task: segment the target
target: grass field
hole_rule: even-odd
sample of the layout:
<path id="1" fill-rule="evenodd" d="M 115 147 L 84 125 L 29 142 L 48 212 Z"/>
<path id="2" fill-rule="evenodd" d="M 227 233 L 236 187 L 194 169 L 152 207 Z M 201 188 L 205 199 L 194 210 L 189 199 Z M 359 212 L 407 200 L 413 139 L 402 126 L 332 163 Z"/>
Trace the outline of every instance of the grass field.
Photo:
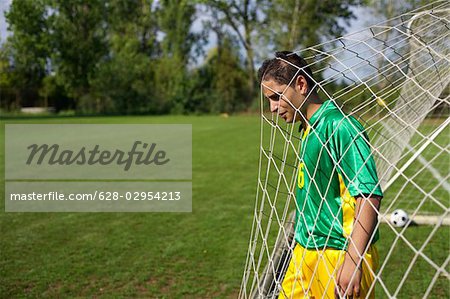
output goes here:
<path id="1" fill-rule="evenodd" d="M 169 117 L 102 117 L 68 118 L 11 119 L 2 122 L 0 159 L 4 168 L 4 123 L 190 123 L 193 127 L 193 213 L 4 213 L 4 198 L 1 202 L 0 283 L 0 294 L 2 298 L 22 298 L 51 297 L 55 298 L 86 297 L 123 298 L 127 297 L 166 298 L 236 298 L 243 273 L 254 206 L 259 150 L 259 118 L 255 116 L 243 116 L 226 118 L 211 116 L 194 117 L 173 116 Z M 414 253 L 400 242 L 390 257 L 389 269 L 383 269 L 382 277 L 391 292 L 404 276 L 403 270 L 408 267 Z M 403 290 L 398 294 L 398 298 L 420 298 L 435 272 L 429 265 L 418 262 L 413 268 Z M 450 229 L 441 227 L 422 250 L 440 265 L 448 257 Z M 406 236 L 419 248 L 431 231 L 433 227 L 412 227 L 407 229 Z M 382 225 L 379 249 L 381 257 L 385 257 L 396 235 L 386 225 Z M 441 276 L 432 292 L 432 298 L 450 298 L 449 281 Z"/>

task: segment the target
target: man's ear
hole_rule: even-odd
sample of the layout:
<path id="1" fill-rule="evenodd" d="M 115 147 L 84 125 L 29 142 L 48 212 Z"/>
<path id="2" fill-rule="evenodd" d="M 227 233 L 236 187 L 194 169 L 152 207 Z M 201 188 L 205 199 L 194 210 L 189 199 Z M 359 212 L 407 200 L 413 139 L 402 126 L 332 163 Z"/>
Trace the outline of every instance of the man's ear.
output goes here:
<path id="1" fill-rule="evenodd" d="M 299 75 L 296 80 L 295 89 L 303 95 L 305 95 L 306 96 L 308 92 L 308 84 L 305 77 L 303 75 Z"/>

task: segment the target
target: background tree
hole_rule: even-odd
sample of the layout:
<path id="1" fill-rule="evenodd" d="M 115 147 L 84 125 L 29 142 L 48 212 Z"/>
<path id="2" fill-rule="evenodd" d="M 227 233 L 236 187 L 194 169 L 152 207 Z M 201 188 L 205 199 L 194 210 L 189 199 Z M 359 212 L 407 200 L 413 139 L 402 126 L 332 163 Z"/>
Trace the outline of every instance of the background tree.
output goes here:
<path id="1" fill-rule="evenodd" d="M 266 13 L 269 19 L 269 26 L 267 31 L 264 35 L 268 41 L 268 44 L 279 50 L 292 50 L 312 46 L 328 40 L 342 35 L 345 31 L 344 24 L 355 18 L 352 12 L 351 7 L 360 3 L 356 0 L 342 0 L 338 1 L 324 0 L 272 0 L 266 8 Z"/>
<path id="2" fill-rule="evenodd" d="M 10 110 L 14 110 L 14 107 L 12 107 L 15 103 L 15 97 L 17 93 L 16 89 L 14 87 L 13 72 L 12 67 L 10 61 L 10 55 L 6 44 L 2 44 L 4 45 L 0 45 L 0 109 Z"/>
<path id="3" fill-rule="evenodd" d="M 158 44 L 156 40 L 157 30 L 157 11 L 152 1 L 139 0 L 131 1 L 114 1 L 109 2 L 108 9 L 108 31 L 107 40 L 108 52 L 98 64 L 97 71 L 89 77 L 90 93 L 81 100 L 80 105 L 81 110 L 99 113 L 159 113 L 163 110 L 156 100 L 153 81 L 155 69 L 154 65 L 158 54 Z"/>
<path id="4" fill-rule="evenodd" d="M 2 68 L 7 70 L 13 90 L 17 91 L 16 107 L 27 105 L 59 105 L 57 110 L 74 107 L 80 113 L 180 113 L 235 112 L 248 109 L 256 97 L 256 68 L 261 59 L 274 50 L 297 49 L 343 34 L 345 30 L 344 21 L 349 21 L 353 17 L 351 6 L 358 4 L 357 0 L 332 1 L 328 0 L 242 0 L 195 0 L 132 0 L 128 1 L 110 0 L 75 0 L 71 1 L 55 0 L 14 0 L 7 15 L 11 36 L 8 41 L 9 47 Z M 215 36 L 215 43 L 205 43 L 205 36 Z M 202 17 L 206 21 L 200 26 L 197 20 Z"/>
<path id="5" fill-rule="evenodd" d="M 160 103 L 166 99 L 169 101 L 171 112 L 183 112 L 188 104 L 189 100 L 186 95 L 188 92 L 189 80 L 187 71 L 190 60 L 191 50 L 200 37 L 192 32 L 191 27 L 197 12 L 192 1 L 186 0 L 164 0 L 159 2 L 159 7 L 158 22 L 162 37 L 161 44 L 161 56 L 159 60 L 156 64 L 155 75 L 155 85 Z"/>
<path id="6" fill-rule="evenodd" d="M 51 24 L 53 53 L 52 58 L 54 68 L 58 79 L 66 89 L 69 95 L 78 100 L 89 93 L 89 77 L 94 76 L 97 70 L 98 62 L 107 54 L 106 33 L 107 26 L 106 22 L 107 8 L 107 2 L 102 0 L 77 0 L 71 1 L 57 0 L 53 0 L 51 8 L 52 12 L 50 19 Z"/>
<path id="7" fill-rule="evenodd" d="M 198 68 L 192 71 L 192 83 L 189 96 L 190 101 L 187 107 L 187 112 L 193 112 L 234 113 L 248 108 L 248 98 L 251 98 L 247 83 L 248 81 L 247 74 L 243 65 L 235 44 L 230 37 L 224 37 L 219 46 L 210 50 L 204 63 Z"/>
<path id="8" fill-rule="evenodd" d="M 41 81 L 46 76 L 49 53 L 49 31 L 47 19 L 48 13 L 45 0 L 24 0 L 22 1 L 13 1 L 9 10 L 5 15 L 8 25 L 8 30 L 14 33 L 8 39 L 8 55 L 12 65 L 11 74 L 12 78 L 10 82 L 16 94 L 16 101 L 14 105 L 17 108 L 23 105 L 29 105 L 38 98 L 37 91 L 41 85 Z"/>
<path id="9" fill-rule="evenodd" d="M 111 46 L 112 56 L 100 64 L 94 77 L 90 78 L 89 83 L 91 86 L 91 93 L 81 101 L 81 109 L 87 112 L 92 111 L 99 113 L 121 113 L 125 114 L 142 113 L 159 113 L 160 109 L 153 100 L 154 96 L 152 81 L 153 81 L 153 71 L 151 67 L 152 64 L 150 58 L 143 53 L 139 51 L 141 43 L 136 36 L 125 36 L 115 35 L 111 40 Z"/>
<path id="10" fill-rule="evenodd" d="M 225 38 L 217 49 L 216 53 L 210 58 L 213 68 L 215 76 L 214 75 L 213 87 L 218 97 L 215 108 L 216 111 L 221 112 L 233 113 L 248 108 L 248 99 L 252 99 L 252 92 L 245 83 L 248 81 L 247 74 L 242 66 L 242 63 L 236 46 L 231 38 Z"/>
<path id="11" fill-rule="evenodd" d="M 229 32 L 236 36 L 240 46 L 245 51 L 245 63 L 248 76 L 248 86 L 250 94 L 254 96 L 256 84 L 256 71 L 255 67 L 256 53 L 255 44 L 258 44 L 258 39 L 262 36 L 259 34 L 265 30 L 264 24 L 266 20 L 262 9 L 267 5 L 265 0 L 246 0 L 242 1 L 230 0 L 223 0 L 219 1 L 209 0 L 205 0 L 204 3 L 212 10 L 212 14 L 222 26 L 227 27 L 228 31 Z"/>

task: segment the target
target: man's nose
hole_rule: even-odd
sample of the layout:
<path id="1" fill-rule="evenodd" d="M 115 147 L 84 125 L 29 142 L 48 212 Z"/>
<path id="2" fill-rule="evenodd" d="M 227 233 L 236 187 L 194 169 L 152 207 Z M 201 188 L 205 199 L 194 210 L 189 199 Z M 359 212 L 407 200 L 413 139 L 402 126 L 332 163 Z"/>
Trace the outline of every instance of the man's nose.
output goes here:
<path id="1" fill-rule="evenodd" d="M 280 102 L 276 101 L 270 100 L 270 109 L 272 113 L 275 112 L 277 112 L 279 103 Z"/>

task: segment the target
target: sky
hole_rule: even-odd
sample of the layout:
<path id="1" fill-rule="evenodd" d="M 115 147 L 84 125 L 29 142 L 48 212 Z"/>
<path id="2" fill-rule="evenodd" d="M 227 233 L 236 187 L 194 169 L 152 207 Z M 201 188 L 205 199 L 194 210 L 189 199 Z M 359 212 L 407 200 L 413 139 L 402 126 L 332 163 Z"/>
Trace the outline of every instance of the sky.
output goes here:
<path id="1" fill-rule="evenodd" d="M 0 0 L 0 43 L 3 43 L 4 39 L 5 40 L 8 33 L 7 30 L 7 24 L 4 16 L 4 12 L 8 9 L 12 1 L 13 0 Z"/>

